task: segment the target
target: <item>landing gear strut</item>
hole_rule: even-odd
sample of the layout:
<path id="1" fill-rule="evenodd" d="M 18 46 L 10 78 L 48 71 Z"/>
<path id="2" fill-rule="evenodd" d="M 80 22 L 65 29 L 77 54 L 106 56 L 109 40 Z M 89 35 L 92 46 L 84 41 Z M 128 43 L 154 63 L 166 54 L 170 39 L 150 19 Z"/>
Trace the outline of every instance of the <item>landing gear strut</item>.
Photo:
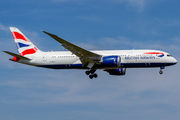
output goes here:
<path id="1" fill-rule="evenodd" d="M 89 78 L 92 79 L 94 78 L 92 77 L 97 78 L 99 76 L 94 72 L 97 70 L 94 69 L 92 69 L 89 71 L 84 72 L 87 74 L 85 75 L 89 75 Z"/>
<path id="2" fill-rule="evenodd" d="M 159 74 L 163 74 L 163 73 L 162 69 L 166 69 L 164 68 L 166 67 L 162 66 L 160 68 Z"/>

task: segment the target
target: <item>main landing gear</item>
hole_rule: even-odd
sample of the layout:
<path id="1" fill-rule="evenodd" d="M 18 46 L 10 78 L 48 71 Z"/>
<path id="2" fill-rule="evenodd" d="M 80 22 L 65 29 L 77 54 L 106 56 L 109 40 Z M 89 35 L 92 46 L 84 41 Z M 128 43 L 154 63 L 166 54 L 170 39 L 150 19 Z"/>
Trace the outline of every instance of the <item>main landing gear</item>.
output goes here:
<path id="1" fill-rule="evenodd" d="M 97 70 L 92 69 L 89 71 L 84 72 L 87 74 L 85 75 L 89 75 L 89 78 L 92 79 L 94 78 L 92 77 L 97 78 L 99 76 L 94 72 Z"/>
<path id="2" fill-rule="evenodd" d="M 163 73 L 162 69 L 166 69 L 164 68 L 166 67 L 162 66 L 160 68 L 159 74 L 163 74 Z"/>

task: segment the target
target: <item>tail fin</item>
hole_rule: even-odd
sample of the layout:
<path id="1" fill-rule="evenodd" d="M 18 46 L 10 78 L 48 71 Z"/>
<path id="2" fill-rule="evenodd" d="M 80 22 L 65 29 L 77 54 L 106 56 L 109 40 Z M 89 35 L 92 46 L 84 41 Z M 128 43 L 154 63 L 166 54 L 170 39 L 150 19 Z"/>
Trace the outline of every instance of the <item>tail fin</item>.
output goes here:
<path id="1" fill-rule="evenodd" d="M 18 48 L 18 50 L 21 56 L 23 56 L 31 54 L 35 54 L 36 52 L 40 52 L 40 50 L 26 37 L 19 29 L 14 27 L 10 27 L 11 32 L 13 36 L 15 42 Z"/>

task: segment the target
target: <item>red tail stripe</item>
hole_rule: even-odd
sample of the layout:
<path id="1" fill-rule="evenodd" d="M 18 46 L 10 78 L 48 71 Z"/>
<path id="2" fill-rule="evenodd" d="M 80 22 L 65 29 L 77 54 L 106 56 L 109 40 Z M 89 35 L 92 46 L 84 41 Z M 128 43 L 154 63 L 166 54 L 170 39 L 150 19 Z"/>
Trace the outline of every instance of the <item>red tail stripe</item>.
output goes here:
<path id="1" fill-rule="evenodd" d="M 37 49 L 36 47 L 35 47 L 31 49 L 27 49 L 21 53 L 19 54 L 23 56 L 28 54 L 32 54 L 36 53 Z"/>
<path id="2" fill-rule="evenodd" d="M 13 38 L 16 39 L 21 39 L 25 41 L 30 42 L 26 37 L 21 34 L 17 32 L 12 32 Z"/>

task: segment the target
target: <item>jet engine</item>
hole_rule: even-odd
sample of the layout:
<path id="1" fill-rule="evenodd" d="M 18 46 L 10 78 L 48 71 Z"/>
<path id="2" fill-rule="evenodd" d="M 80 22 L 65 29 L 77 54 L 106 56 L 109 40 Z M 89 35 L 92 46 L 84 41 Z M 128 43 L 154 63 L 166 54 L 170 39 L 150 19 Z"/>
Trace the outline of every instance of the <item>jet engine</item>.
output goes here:
<path id="1" fill-rule="evenodd" d="M 102 63 L 103 67 L 120 67 L 121 65 L 121 57 L 119 56 L 106 56 L 102 57 Z"/>
<path id="2" fill-rule="evenodd" d="M 106 71 L 111 75 L 125 75 L 126 73 L 126 68 L 122 68 L 120 69 L 116 69 L 104 70 Z"/>

